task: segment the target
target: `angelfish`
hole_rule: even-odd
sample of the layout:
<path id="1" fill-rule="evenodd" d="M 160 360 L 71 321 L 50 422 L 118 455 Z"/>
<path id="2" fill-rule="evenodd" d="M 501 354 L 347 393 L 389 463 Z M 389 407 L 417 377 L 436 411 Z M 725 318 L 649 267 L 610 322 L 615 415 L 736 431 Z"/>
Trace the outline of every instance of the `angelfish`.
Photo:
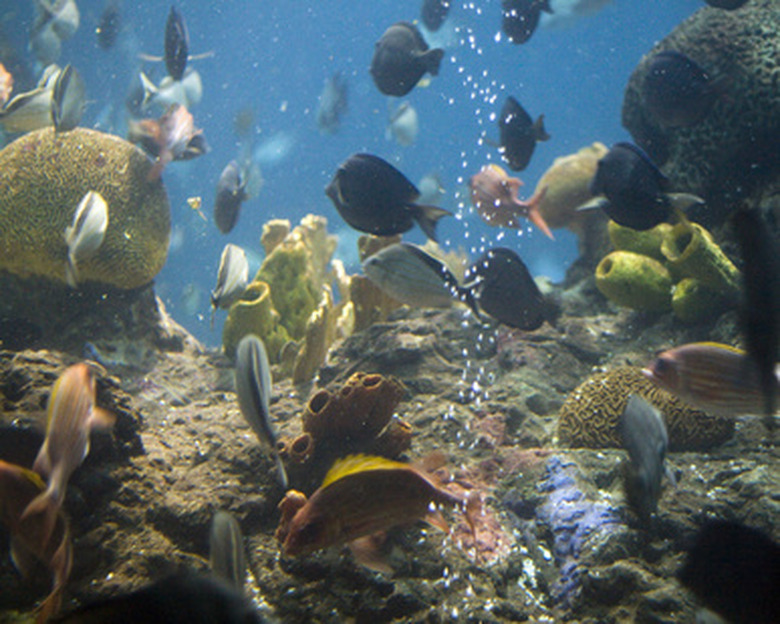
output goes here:
<path id="1" fill-rule="evenodd" d="M 248 277 L 249 265 L 244 250 L 239 246 L 229 243 L 223 249 L 220 259 L 216 287 L 211 293 L 212 315 L 212 326 L 215 312 L 217 308 L 228 308 L 239 299 L 245 290 L 248 283 Z"/>
<path id="2" fill-rule="evenodd" d="M 260 441 L 271 448 L 276 463 L 278 476 L 281 486 L 286 490 L 288 483 L 287 473 L 277 448 L 277 436 L 271 422 L 270 409 L 270 395 L 273 386 L 271 376 L 270 365 L 262 339 L 253 334 L 248 334 L 239 341 L 236 352 L 235 386 L 239 404 L 242 414 Z"/>
<path id="3" fill-rule="evenodd" d="M 84 196 L 78 206 L 73 219 L 73 223 L 65 229 L 64 239 L 68 249 L 65 270 L 66 281 L 71 288 L 76 288 L 78 283 L 78 275 L 77 264 L 93 255 L 103 243 L 108 224 L 108 208 L 107 204 L 100 194 L 95 191 L 89 191 Z"/>
<path id="4" fill-rule="evenodd" d="M 56 132 L 68 131 L 74 129 L 80 121 L 83 114 L 86 102 L 86 87 L 83 79 L 77 70 L 69 63 L 59 74 L 54 84 L 51 107 L 51 114 Z"/>

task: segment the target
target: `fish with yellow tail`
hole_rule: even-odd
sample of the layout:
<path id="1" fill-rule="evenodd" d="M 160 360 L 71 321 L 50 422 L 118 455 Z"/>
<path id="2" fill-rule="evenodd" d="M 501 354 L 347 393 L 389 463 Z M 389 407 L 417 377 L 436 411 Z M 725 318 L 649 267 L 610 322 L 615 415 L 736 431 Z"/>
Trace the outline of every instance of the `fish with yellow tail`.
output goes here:
<path id="1" fill-rule="evenodd" d="M 0 522 L 7 527 L 11 537 L 11 555 L 14 565 L 25 578 L 30 575 L 36 562 L 41 562 L 53 573 L 52 591 L 39 607 L 37 617 L 40 622 L 46 621 L 57 613 L 60 607 L 64 587 L 70 573 L 72 561 L 72 548 L 69 525 L 63 513 L 58 508 L 53 508 L 54 525 L 49 532 L 44 525 L 47 514 L 24 519 L 23 512 L 47 487 L 38 474 L 26 468 L 0 460 Z M 54 501 L 48 500 L 45 505 L 54 507 Z"/>
<path id="2" fill-rule="evenodd" d="M 466 517 L 470 524 L 478 511 L 480 503 L 478 496 L 461 497 L 441 487 L 426 473 L 412 465 L 398 462 L 381 457 L 365 455 L 352 455 L 336 461 L 327 474 L 320 488 L 307 500 L 303 494 L 294 490 L 289 491 L 279 506 L 283 514 L 276 534 L 285 555 L 299 556 L 332 546 L 355 542 L 361 538 L 421 519 L 449 533 L 448 526 L 434 505 L 463 506 L 466 510 Z M 360 560 L 361 554 L 353 550 Z"/>
<path id="3" fill-rule="evenodd" d="M 745 351 L 723 344 L 711 342 L 699 342 L 686 344 L 660 353 L 652 363 L 642 371 L 645 376 L 658 386 L 690 404 L 711 414 L 721 416 L 754 415 L 763 413 L 765 405 L 757 367 Z M 775 372 L 776 392 L 780 385 L 780 371 L 776 367 Z"/>
<path id="4" fill-rule="evenodd" d="M 43 517 L 42 539 L 46 543 L 54 530 L 58 512 L 64 500 L 68 479 L 89 453 L 90 433 L 93 428 L 107 428 L 113 425 L 116 417 L 95 405 L 96 383 L 94 372 L 87 363 L 81 362 L 68 367 L 57 380 L 48 399 L 47 411 L 48 419 L 46 437 L 33 465 L 33 470 L 47 481 L 47 487 L 30 502 L 21 514 L 23 521 L 39 515 Z"/>

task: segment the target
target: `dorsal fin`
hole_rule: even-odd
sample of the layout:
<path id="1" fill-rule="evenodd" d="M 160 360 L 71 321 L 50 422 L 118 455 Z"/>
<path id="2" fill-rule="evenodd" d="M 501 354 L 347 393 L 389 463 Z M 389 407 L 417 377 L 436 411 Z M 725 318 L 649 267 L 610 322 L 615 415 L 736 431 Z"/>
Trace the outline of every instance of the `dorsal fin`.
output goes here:
<path id="1" fill-rule="evenodd" d="M 343 458 L 336 460 L 327 473 L 321 485 L 321 489 L 348 476 L 359 473 L 374 470 L 401 469 L 408 469 L 410 465 L 391 460 L 383 457 L 363 454 L 356 454 L 347 456 Z"/>

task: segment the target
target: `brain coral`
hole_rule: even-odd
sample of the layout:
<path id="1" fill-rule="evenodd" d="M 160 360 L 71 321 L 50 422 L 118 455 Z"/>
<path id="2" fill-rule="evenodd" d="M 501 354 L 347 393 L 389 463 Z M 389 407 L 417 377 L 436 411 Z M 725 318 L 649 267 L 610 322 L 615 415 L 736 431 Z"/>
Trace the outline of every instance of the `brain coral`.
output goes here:
<path id="1" fill-rule="evenodd" d="M 618 431 L 618 422 L 627 402 L 629 394 L 636 393 L 658 408 L 664 415 L 668 430 L 670 450 L 678 451 L 707 449 L 722 443 L 732 435 L 734 428 L 734 420 L 714 417 L 688 406 L 667 392 L 660 389 L 642 375 L 640 367 L 623 366 L 604 373 L 595 374 L 570 393 L 560 410 L 558 425 L 558 436 L 561 444 L 571 447 L 602 448 L 623 446 Z"/>
<path id="2" fill-rule="evenodd" d="M 739 10 L 727 11 L 709 7 L 702 8 L 680 24 L 642 59 L 629 80 L 624 97 L 622 121 L 634 138 L 662 168 L 675 189 L 702 195 L 710 204 L 712 224 L 716 224 L 728 214 L 734 200 L 777 181 L 780 170 L 780 59 L 780 3 L 775 0 L 752 0 Z M 643 102 L 642 88 L 652 56 L 663 50 L 673 50 L 686 54 L 712 77 L 724 77 L 725 91 L 701 122 L 688 127 L 668 128 L 661 125 Z"/>
<path id="3" fill-rule="evenodd" d="M 106 200 L 109 211 L 109 222 L 104 242 L 95 255 L 79 264 L 79 274 L 82 281 L 90 280 L 126 289 L 138 287 L 151 281 L 165 263 L 170 233 L 170 208 L 165 188 L 160 180 L 146 181 L 152 164 L 142 151 L 119 137 L 83 128 L 61 133 L 47 128 L 26 134 L 0 151 L 0 268 L 21 276 L 38 275 L 63 281 L 67 250 L 63 236 L 66 226 L 70 225 L 77 206 L 84 195 L 91 190 L 97 191 Z"/>

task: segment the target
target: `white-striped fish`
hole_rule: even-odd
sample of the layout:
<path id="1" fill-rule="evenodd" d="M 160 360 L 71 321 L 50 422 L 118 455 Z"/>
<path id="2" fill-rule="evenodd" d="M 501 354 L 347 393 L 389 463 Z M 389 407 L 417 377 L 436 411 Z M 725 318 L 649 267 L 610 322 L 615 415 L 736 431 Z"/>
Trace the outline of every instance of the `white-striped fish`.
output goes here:
<path id="1" fill-rule="evenodd" d="M 52 125 L 52 99 L 54 86 L 61 71 L 59 66 L 53 64 L 46 67 L 35 89 L 18 94 L 6 103 L 5 107 L 0 110 L 0 123 L 5 131 L 12 133 L 19 133 L 28 132 Z"/>
<path id="2" fill-rule="evenodd" d="M 89 191 L 84 196 L 78 206 L 73 219 L 73 223 L 65 229 L 64 237 L 68 250 L 65 271 L 66 281 L 71 287 L 77 288 L 78 276 L 77 264 L 93 255 L 102 245 L 108 225 L 108 206 L 100 194 L 94 191 Z"/>
<path id="3" fill-rule="evenodd" d="M 241 247 L 230 243 L 225 246 L 221 255 L 218 272 L 216 288 L 211 292 L 212 316 L 212 326 L 215 312 L 217 308 L 227 309 L 241 297 L 247 287 L 249 267 L 245 252 Z"/>
<path id="4" fill-rule="evenodd" d="M 210 536 L 210 566 L 213 573 L 217 576 L 229 582 L 243 592 L 246 573 L 246 563 L 243 536 L 238 522 L 230 512 L 220 510 L 216 512 L 212 520 Z"/>
<path id="5" fill-rule="evenodd" d="M 647 368 L 643 369 L 643 374 L 661 388 L 670 392 L 682 400 L 711 414 L 725 416 L 735 416 L 743 414 L 763 414 L 765 404 L 757 369 L 753 361 L 743 350 L 719 343 L 708 342 L 686 344 L 661 353 Z M 777 384 L 780 389 L 780 377 L 776 368 L 775 375 Z"/>
<path id="6" fill-rule="evenodd" d="M 51 115 L 56 131 L 61 132 L 71 130 L 78 126 L 86 105 L 86 88 L 84 80 L 79 73 L 72 65 L 68 64 L 59 74 L 53 88 Z"/>

